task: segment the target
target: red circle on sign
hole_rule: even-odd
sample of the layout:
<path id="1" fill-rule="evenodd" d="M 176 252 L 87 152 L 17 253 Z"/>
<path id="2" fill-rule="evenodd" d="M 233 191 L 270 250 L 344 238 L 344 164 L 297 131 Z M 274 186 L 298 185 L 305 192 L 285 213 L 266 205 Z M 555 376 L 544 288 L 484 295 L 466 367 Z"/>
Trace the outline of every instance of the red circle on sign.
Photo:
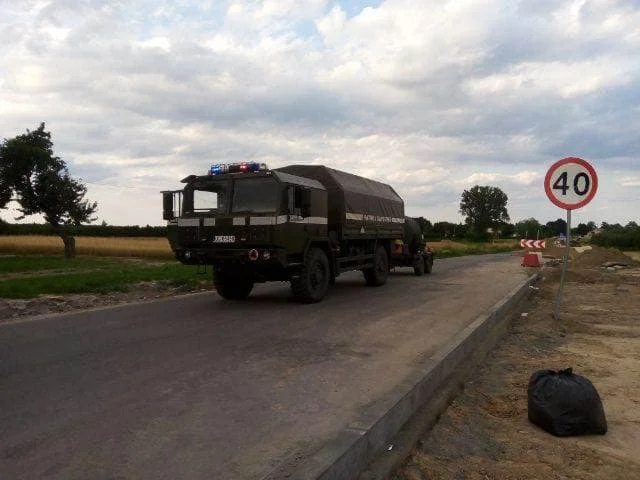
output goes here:
<path id="1" fill-rule="evenodd" d="M 568 157 L 555 162 L 549 169 L 545 177 L 545 191 L 550 201 L 559 207 L 564 209 L 571 210 L 580 208 L 590 202 L 595 195 L 598 187 L 598 179 L 595 169 L 587 162 L 581 158 L 573 157 Z M 555 196 L 553 191 L 550 185 L 551 179 L 556 171 L 561 167 L 568 164 L 575 164 L 584 168 L 589 173 L 591 186 L 589 191 L 584 199 L 576 203 L 568 203 L 564 202 Z"/>

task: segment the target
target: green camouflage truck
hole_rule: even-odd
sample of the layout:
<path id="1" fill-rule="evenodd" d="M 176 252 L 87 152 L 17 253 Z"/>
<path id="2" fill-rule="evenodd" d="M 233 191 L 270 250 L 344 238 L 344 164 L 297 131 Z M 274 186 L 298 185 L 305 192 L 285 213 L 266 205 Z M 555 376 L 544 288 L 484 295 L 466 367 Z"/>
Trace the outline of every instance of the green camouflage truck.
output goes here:
<path id="1" fill-rule="evenodd" d="M 385 284 L 390 269 L 395 266 L 412 266 L 416 275 L 432 272 L 433 256 L 410 220 L 405 219 L 403 201 L 391 186 L 320 165 L 293 165 L 270 170 L 263 163 L 213 164 L 205 176 L 190 175 L 182 180 L 183 190 L 163 191 L 163 218 L 168 221 L 168 239 L 177 259 L 183 263 L 196 265 L 205 272 L 207 264 L 212 266 L 215 290 L 225 299 L 243 299 L 248 297 L 255 283 L 271 281 L 289 281 L 296 300 L 308 303 L 320 301 L 337 276 L 346 271 L 362 270 L 367 285 L 378 286 Z"/>

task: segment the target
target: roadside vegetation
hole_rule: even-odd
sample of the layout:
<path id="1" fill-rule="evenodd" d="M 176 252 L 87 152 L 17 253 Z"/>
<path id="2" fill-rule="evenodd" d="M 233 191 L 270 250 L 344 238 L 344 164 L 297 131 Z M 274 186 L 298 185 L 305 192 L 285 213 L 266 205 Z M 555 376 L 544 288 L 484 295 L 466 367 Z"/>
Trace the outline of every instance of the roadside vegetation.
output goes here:
<path id="1" fill-rule="evenodd" d="M 167 288 L 177 288 L 187 290 L 195 288 L 202 283 L 211 283 L 210 276 L 197 276 L 193 266 L 186 266 L 172 260 L 162 261 L 146 259 L 80 256 L 68 260 L 61 256 L 35 255 L 0 256 L 0 298 L 33 298 L 45 294 L 104 293 L 126 291 L 132 286 L 141 282 L 152 282 L 163 285 Z"/>
<path id="2" fill-rule="evenodd" d="M 604 247 L 614 247 L 623 250 L 640 250 L 640 226 L 635 222 L 629 222 L 626 226 L 603 224 L 602 231 L 592 236 L 591 241 L 593 244 Z"/>
<path id="3" fill-rule="evenodd" d="M 428 246 L 433 249 L 435 258 L 446 258 L 470 255 L 478 255 L 509 252 L 520 249 L 519 242 L 512 240 L 501 240 L 493 242 L 479 242 L 457 241 L 444 240 L 436 242 L 428 242 Z"/>
<path id="4" fill-rule="evenodd" d="M 77 237 L 84 237 L 88 236 L 95 237 L 167 237 L 167 226 L 154 226 L 124 225 L 125 226 L 109 225 L 104 221 L 100 224 L 89 224 L 73 225 L 68 227 L 70 232 Z M 44 223 L 10 223 L 0 219 L 0 235 L 20 235 L 24 236 L 33 235 L 56 235 L 51 225 Z"/>
<path id="5" fill-rule="evenodd" d="M 167 239 L 158 237 L 76 237 L 76 250 L 79 255 L 85 255 L 115 257 L 136 257 L 162 259 L 170 260 L 174 258 Z M 59 237 L 43 235 L 8 235 L 0 237 L 0 254 L 49 254 L 54 255 L 59 253 L 63 244 Z"/>

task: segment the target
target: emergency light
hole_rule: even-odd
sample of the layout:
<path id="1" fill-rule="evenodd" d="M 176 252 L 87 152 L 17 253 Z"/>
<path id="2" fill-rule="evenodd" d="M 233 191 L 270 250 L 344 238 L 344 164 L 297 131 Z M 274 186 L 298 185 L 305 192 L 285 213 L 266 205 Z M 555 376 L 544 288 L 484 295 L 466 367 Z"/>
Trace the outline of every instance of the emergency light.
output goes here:
<path id="1" fill-rule="evenodd" d="M 267 165 L 263 163 L 251 162 L 241 162 L 243 163 L 223 164 L 212 164 L 209 171 L 209 175 L 217 175 L 227 173 L 247 173 L 256 172 L 260 171 L 267 170 Z"/>

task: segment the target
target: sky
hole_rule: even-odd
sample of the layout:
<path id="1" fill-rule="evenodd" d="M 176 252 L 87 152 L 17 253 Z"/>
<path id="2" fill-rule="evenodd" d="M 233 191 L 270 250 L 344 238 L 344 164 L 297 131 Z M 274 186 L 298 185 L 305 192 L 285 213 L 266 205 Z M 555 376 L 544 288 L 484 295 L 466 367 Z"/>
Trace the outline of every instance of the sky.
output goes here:
<path id="1" fill-rule="evenodd" d="M 45 123 L 52 136 L 55 154 L 65 160 L 72 175 L 88 185 L 87 198 L 98 203 L 97 219 L 113 225 L 163 225 L 161 190 L 181 188 L 179 180 L 190 174 L 205 174 L 211 164 L 249 160 L 267 163 L 272 168 L 292 164 L 321 164 L 389 183 L 404 198 L 406 214 L 436 221 L 462 221 L 459 208 L 461 192 L 479 184 L 499 187 L 508 195 L 508 211 L 513 222 L 532 217 L 544 223 L 567 215 L 547 199 L 543 183 L 545 173 L 556 160 L 574 155 L 592 163 L 599 177 L 598 191 L 592 202 L 572 214 L 572 223 L 592 221 L 625 224 L 640 217 L 640 0 L 457 0 L 326 1 L 322 0 L 168 0 L 0 0 L 0 139 L 11 138 Z M 0 211 L 0 218 L 13 222 L 15 210 Z"/>

